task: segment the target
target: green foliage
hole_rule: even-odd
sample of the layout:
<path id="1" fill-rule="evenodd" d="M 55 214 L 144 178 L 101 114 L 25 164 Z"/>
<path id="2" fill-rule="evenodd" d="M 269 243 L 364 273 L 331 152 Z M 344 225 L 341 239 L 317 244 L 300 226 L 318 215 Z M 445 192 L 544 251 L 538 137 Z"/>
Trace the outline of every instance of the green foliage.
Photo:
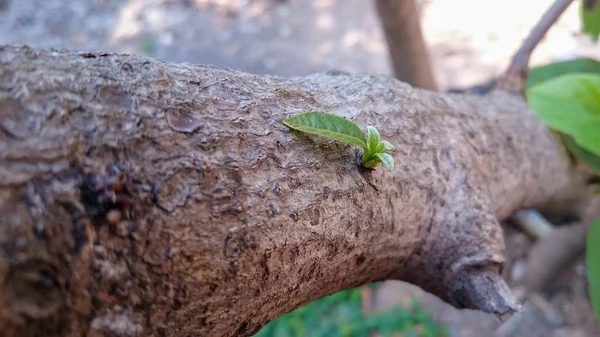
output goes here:
<path id="1" fill-rule="evenodd" d="M 535 85 L 559 76 L 573 73 L 577 73 L 600 74 L 600 62 L 592 59 L 584 58 L 579 58 L 579 59 L 557 62 L 542 66 L 533 68 L 530 70 L 527 87 L 531 87 Z"/>
<path id="2" fill-rule="evenodd" d="M 306 112 L 286 119 L 283 123 L 290 128 L 307 133 L 313 134 L 331 139 L 365 148 L 367 147 L 367 140 L 359 126 L 351 121 L 341 117 L 321 112 Z"/>
<path id="3" fill-rule="evenodd" d="M 600 75 L 576 73 L 559 76 L 530 87 L 527 91 L 527 98 L 530 105 L 548 126 L 573 138 L 577 145 L 596 156 L 600 156 L 600 107 Z"/>
<path id="4" fill-rule="evenodd" d="M 581 8 L 582 28 L 584 32 L 590 35 L 595 39 L 597 39 L 600 32 L 600 1 L 596 0 L 581 0 Z"/>
<path id="5" fill-rule="evenodd" d="M 371 333 L 378 332 L 384 336 L 390 336 L 394 333 L 400 332 L 407 336 L 440 337 L 447 336 L 446 329 L 436 323 L 428 313 L 416 301 L 411 307 L 403 309 L 397 308 L 378 314 L 366 316 L 362 313 L 361 304 L 361 293 L 359 288 L 339 292 L 309 304 L 285 315 L 267 325 L 253 337 L 302 337 L 306 336 L 317 337 L 357 337 L 367 336 Z"/>
<path id="6" fill-rule="evenodd" d="M 592 225 L 587 237 L 586 261 L 588 277 L 588 286 L 592 304 L 599 322 L 600 320 L 600 219 L 597 219 L 593 225 Z"/>
<path id="7" fill-rule="evenodd" d="M 365 168 L 375 168 L 379 163 L 383 163 L 389 170 L 393 169 L 394 163 L 393 157 L 387 153 L 395 148 L 388 141 L 381 141 L 378 131 L 372 126 L 368 126 L 368 140 L 358 125 L 353 122 L 342 117 L 327 113 L 321 112 L 306 112 L 289 118 L 283 121 L 286 126 L 299 131 L 320 136 L 361 147 L 363 150 L 362 163 Z"/>
<path id="8" fill-rule="evenodd" d="M 596 171 L 600 173 L 600 75 L 600 63 L 592 60 L 580 59 L 552 64 L 532 70 L 532 77 L 528 83 L 527 98 L 534 111 L 553 129 L 558 130 L 564 145 L 574 157 Z M 600 218 L 592 226 L 587 238 L 586 261 L 588 272 L 588 284 L 591 301 L 600 322 Z M 597 37 L 600 30 L 600 21 L 598 1 L 593 1 L 596 3 L 594 20 L 596 25 L 593 31 L 585 30 Z M 588 28 L 593 27 L 592 23 L 588 23 Z"/>
<path id="9" fill-rule="evenodd" d="M 369 150 L 373 150 L 377 148 L 381 141 L 380 136 L 378 132 L 374 127 L 370 126 L 368 126 L 368 146 Z"/>
<path id="10" fill-rule="evenodd" d="M 394 163 L 393 158 L 390 154 L 386 153 L 377 153 L 373 154 L 375 162 L 373 164 L 370 160 L 364 165 L 367 167 L 374 167 L 378 162 L 382 162 L 389 170 L 393 169 Z"/>
<path id="11" fill-rule="evenodd" d="M 600 157 L 595 155 L 589 151 L 583 148 L 576 143 L 573 138 L 566 135 L 562 135 L 562 140 L 565 145 L 567 149 L 575 158 L 583 163 L 590 168 L 595 171 L 600 172 Z"/>

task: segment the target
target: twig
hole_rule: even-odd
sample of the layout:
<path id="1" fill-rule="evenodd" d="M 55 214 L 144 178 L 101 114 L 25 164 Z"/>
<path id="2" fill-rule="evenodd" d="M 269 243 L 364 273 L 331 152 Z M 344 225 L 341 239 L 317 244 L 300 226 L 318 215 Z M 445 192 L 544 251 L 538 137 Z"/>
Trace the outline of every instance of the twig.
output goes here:
<path id="1" fill-rule="evenodd" d="M 364 315 L 371 315 L 375 310 L 373 300 L 373 291 L 370 287 L 369 285 L 366 285 L 361 287 L 361 309 Z"/>
<path id="2" fill-rule="evenodd" d="M 522 93 L 528 76 L 528 66 L 530 57 L 533 51 L 551 27 L 563 13 L 573 0 L 556 0 L 554 4 L 546 11 L 513 57 L 510 65 L 505 73 L 498 82 L 497 88 Z"/>
<path id="3" fill-rule="evenodd" d="M 430 62 L 429 52 L 422 33 L 419 12 L 416 0 L 404 0 L 400 1 L 390 0 L 376 0 L 375 3 L 380 22 L 387 42 L 390 58 L 396 77 L 400 80 L 408 83 L 413 86 L 433 91 L 437 91 L 438 89 Z"/>
<path id="4" fill-rule="evenodd" d="M 530 295 L 529 299 L 542 313 L 546 322 L 550 324 L 554 328 L 561 326 L 565 324 L 565 319 L 559 310 L 558 310 L 542 296 L 539 293 L 535 292 Z"/>
<path id="5" fill-rule="evenodd" d="M 553 229 L 553 225 L 549 221 L 544 218 L 544 216 L 537 211 L 533 210 L 523 210 L 516 213 L 513 218 L 516 223 L 528 234 L 535 239 L 538 239 L 550 233 Z"/>
<path id="6" fill-rule="evenodd" d="M 539 240 L 530 250 L 527 259 L 527 272 L 524 279 L 526 287 L 531 291 L 536 291 L 542 289 L 559 275 L 563 271 L 569 267 L 585 250 L 586 237 L 588 230 L 588 226 L 580 224 L 556 228 L 548 235 Z"/>

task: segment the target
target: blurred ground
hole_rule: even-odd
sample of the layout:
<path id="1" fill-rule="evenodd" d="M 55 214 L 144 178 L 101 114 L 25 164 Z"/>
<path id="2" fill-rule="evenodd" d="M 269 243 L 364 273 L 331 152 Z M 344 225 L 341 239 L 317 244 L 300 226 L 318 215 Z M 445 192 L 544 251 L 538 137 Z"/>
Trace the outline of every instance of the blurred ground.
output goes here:
<path id="1" fill-rule="evenodd" d="M 0 0 L 0 44 L 27 44 L 42 47 L 58 47 L 81 50 L 145 54 L 167 61 L 214 64 L 254 73 L 296 76 L 333 69 L 355 72 L 390 72 L 385 44 L 371 0 L 35 0 Z M 429 47 L 437 81 L 442 89 L 468 86 L 487 81 L 501 72 L 520 43 L 540 16 L 550 5 L 553 0 L 421 0 L 422 24 Z M 542 296 L 554 313 L 531 307 L 517 332 L 511 336 L 600 336 L 588 302 L 582 261 Z M 374 293 L 373 307 L 380 308 L 399 302 L 406 302 L 414 295 L 422 297 L 424 305 L 442 322 L 448 324 L 454 336 L 489 336 L 502 322 L 496 317 L 477 312 L 456 310 L 411 286 L 390 282 Z M 536 65 L 580 55 L 600 59 L 600 47 L 579 33 L 578 2 L 575 2 L 552 29 L 532 57 L 532 64 Z M 508 231 L 507 244 L 510 255 L 507 276 L 513 284 L 522 271 L 519 266 L 531 242 L 523 233 Z"/>
<path id="2" fill-rule="evenodd" d="M 38 46 L 148 54 L 160 59 L 178 62 L 209 63 L 256 73 L 266 73 L 290 76 L 302 75 L 334 68 L 351 72 L 389 72 L 386 48 L 371 0 L 69 0 L 0 0 L 6 3 L 4 11 L 0 11 L 0 44 L 22 43 Z M 442 88 L 466 86 L 485 81 L 500 72 L 531 27 L 552 0 L 421 0 L 423 28 L 429 45 L 437 79 Z M 578 54 L 600 57 L 600 48 L 579 34 L 578 6 L 574 3 L 535 52 L 532 62 L 537 64 Z"/>
<path id="3" fill-rule="evenodd" d="M 461 337 L 587 337 L 600 336 L 600 331 L 588 298 L 584 259 L 580 257 L 577 262 L 553 281 L 548 287 L 541 292 L 535 302 L 530 301 L 524 305 L 524 312 L 507 320 L 492 315 L 470 310 L 457 310 L 432 295 L 425 293 L 417 287 L 400 282 L 387 282 L 376 292 L 372 301 L 375 310 L 384 310 L 398 303 L 406 305 L 415 296 L 420 298 L 424 308 L 436 318 L 438 322 L 447 325 L 452 336 Z M 507 250 L 507 265 L 505 269 L 505 278 L 511 288 L 516 290 L 523 281 L 525 258 L 534 241 L 521 231 L 508 224 L 504 225 Z"/>

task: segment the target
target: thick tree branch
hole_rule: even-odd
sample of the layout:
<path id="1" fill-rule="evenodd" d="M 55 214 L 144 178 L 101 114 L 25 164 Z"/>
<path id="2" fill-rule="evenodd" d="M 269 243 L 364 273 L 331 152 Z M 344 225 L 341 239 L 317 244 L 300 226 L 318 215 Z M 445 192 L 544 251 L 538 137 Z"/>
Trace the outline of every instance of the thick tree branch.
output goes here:
<path id="1" fill-rule="evenodd" d="M 290 79 L 257 76 L 206 66 L 162 63 L 145 57 L 41 50 L 24 47 L 0 47 L 0 282 L 0 330 L 7 336 L 134 336 L 247 336 L 274 318 L 312 300 L 334 292 L 376 280 L 399 279 L 413 283 L 455 305 L 504 314 L 518 308 L 499 276 L 504 263 L 504 246 L 498 222 L 522 207 L 558 212 L 577 201 L 585 178 L 574 172 L 559 142 L 519 97 L 497 91 L 485 97 L 442 94 L 418 90 L 383 75 L 319 75 Z M 329 111 L 352 119 L 362 126 L 373 125 L 395 146 L 396 169 L 364 171 L 357 166 L 359 154 L 354 148 L 292 132 L 280 122 L 287 116 L 309 110 Z"/>

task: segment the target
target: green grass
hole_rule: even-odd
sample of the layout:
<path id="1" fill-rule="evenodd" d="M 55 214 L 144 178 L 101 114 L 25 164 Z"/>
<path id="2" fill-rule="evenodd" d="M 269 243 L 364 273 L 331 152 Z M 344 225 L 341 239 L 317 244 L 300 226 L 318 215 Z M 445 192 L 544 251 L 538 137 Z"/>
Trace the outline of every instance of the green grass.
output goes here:
<path id="1" fill-rule="evenodd" d="M 371 333 L 377 332 L 384 336 L 391 336 L 395 333 L 402 333 L 402 337 L 442 337 L 447 336 L 446 328 L 436 323 L 428 312 L 427 313 L 416 300 L 409 308 L 394 308 L 386 312 L 365 316 L 361 309 L 361 294 L 360 289 L 356 288 L 339 292 L 308 304 L 280 317 L 267 325 L 253 337 L 302 337 L 306 336 L 315 337 L 367 337 Z"/>

